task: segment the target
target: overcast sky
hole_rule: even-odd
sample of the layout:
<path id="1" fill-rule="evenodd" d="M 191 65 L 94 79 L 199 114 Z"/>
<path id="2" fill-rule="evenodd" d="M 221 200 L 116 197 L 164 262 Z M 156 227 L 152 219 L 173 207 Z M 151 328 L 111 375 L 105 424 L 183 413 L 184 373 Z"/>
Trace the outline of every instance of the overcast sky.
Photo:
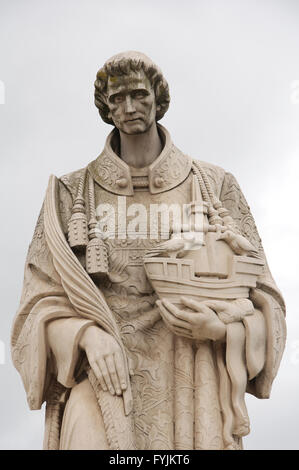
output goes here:
<path id="1" fill-rule="evenodd" d="M 245 449 L 299 449 L 298 423 L 299 419 L 299 346 L 298 283 L 299 259 L 298 252 L 299 98 L 299 2 L 295 0 L 116 0 L 0 0 L 0 91 L 1 239 L 1 270 L 0 365 L 0 449 L 39 449 L 42 445 L 44 423 L 43 411 L 29 412 L 22 383 L 10 360 L 9 339 L 12 321 L 18 306 L 21 291 L 25 258 L 50 174 L 61 175 L 82 167 L 98 155 L 111 128 L 100 120 L 93 102 L 93 83 L 97 71 L 107 58 L 123 50 L 139 50 L 150 56 L 162 69 L 170 85 L 171 104 L 168 112 L 161 122 L 169 131 L 176 145 L 191 156 L 222 166 L 236 176 L 248 200 L 261 235 L 272 273 L 284 295 L 287 306 L 288 343 L 270 400 L 261 400 L 251 397 L 247 400 L 253 432 L 244 441 Z M 4 342 L 5 358 L 1 354 L 1 346 Z"/>

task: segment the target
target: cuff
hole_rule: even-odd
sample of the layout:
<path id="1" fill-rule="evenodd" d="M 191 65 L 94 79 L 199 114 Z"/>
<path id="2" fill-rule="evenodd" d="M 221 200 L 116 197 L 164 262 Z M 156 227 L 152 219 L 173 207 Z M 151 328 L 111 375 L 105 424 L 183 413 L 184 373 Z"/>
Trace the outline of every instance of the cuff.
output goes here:
<path id="1" fill-rule="evenodd" d="M 74 375 L 75 370 L 80 354 L 79 343 L 82 334 L 87 327 L 95 324 L 93 321 L 80 318 L 64 318 L 51 321 L 47 324 L 47 335 L 48 345 L 55 358 L 57 371 L 57 380 L 63 385 L 68 388 L 73 387 L 76 383 Z"/>

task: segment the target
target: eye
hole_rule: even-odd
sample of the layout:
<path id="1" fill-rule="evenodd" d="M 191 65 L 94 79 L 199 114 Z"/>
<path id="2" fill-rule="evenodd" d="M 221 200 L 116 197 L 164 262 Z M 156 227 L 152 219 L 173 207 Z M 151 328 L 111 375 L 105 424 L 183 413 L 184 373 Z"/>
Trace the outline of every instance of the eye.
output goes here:
<path id="1" fill-rule="evenodd" d="M 134 92 L 133 93 L 133 98 L 139 100 L 143 99 L 149 94 L 145 91 L 143 90 L 138 90 Z"/>
<path id="2" fill-rule="evenodd" d="M 124 100 L 124 96 L 120 94 L 118 94 L 111 97 L 112 98 L 112 102 L 116 104 L 119 104 L 123 102 Z"/>

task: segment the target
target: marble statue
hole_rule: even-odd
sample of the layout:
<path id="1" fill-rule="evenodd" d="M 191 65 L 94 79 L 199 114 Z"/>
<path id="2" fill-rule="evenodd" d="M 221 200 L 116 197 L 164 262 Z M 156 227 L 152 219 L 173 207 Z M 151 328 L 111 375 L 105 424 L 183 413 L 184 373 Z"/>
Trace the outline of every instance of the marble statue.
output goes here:
<path id="1" fill-rule="evenodd" d="M 268 268 L 261 241 L 248 205 L 234 176 L 218 166 L 191 158 L 174 145 L 167 130 L 158 122 L 167 111 L 170 99 L 168 85 L 160 69 L 145 54 L 129 51 L 110 58 L 98 72 L 95 83 L 95 103 L 103 120 L 114 126 L 100 155 L 85 167 L 59 178 L 51 176 L 26 261 L 23 291 L 12 334 L 12 353 L 14 364 L 22 378 L 30 409 L 39 409 L 46 402 L 44 449 L 154 449 L 194 449 L 227 450 L 242 449 L 242 437 L 249 433 L 250 425 L 244 397 L 246 392 L 260 398 L 268 398 L 283 353 L 285 341 L 285 304 Z"/>

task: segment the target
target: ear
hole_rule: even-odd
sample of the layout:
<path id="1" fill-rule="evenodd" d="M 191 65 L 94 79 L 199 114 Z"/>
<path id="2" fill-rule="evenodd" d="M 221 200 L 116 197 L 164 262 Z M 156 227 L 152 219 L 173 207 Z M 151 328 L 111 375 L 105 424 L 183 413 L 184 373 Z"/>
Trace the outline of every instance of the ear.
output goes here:
<path id="1" fill-rule="evenodd" d="M 109 111 L 108 116 L 109 119 L 112 119 L 112 116 L 111 111 Z"/>
<path id="2" fill-rule="evenodd" d="M 161 106 L 159 105 L 157 105 L 156 108 L 157 111 L 160 111 L 161 110 Z"/>

